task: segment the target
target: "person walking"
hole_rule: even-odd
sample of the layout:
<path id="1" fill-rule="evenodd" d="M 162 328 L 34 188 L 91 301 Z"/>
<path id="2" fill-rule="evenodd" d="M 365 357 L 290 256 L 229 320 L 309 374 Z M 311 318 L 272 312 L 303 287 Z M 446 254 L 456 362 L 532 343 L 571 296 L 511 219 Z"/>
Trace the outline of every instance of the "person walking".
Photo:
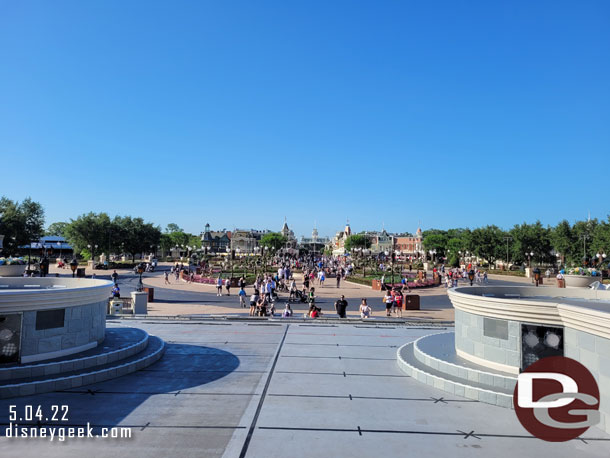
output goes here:
<path id="1" fill-rule="evenodd" d="M 246 308 L 246 293 L 244 287 L 241 287 L 238 293 L 241 307 Z"/>
<path id="2" fill-rule="evenodd" d="M 336 274 L 336 287 L 339 288 L 340 288 L 341 275 L 341 271 L 339 269 Z"/>
<path id="3" fill-rule="evenodd" d="M 231 278 L 227 278 L 225 281 L 225 285 L 227 292 L 227 296 L 230 296 Z"/>
<path id="4" fill-rule="evenodd" d="M 371 318 L 369 317 L 373 314 L 372 313 L 370 306 L 368 306 L 366 298 L 362 298 L 362 301 L 359 308 L 361 319 Z"/>
<path id="5" fill-rule="evenodd" d="M 395 295 L 394 298 L 394 312 L 396 317 L 398 317 L 402 318 L 403 299 L 403 295 L 401 291 L 397 290 Z"/>
<path id="6" fill-rule="evenodd" d="M 118 280 L 119 276 L 116 270 L 115 269 L 111 275 L 112 281 L 113 279 L 114 284 L 118 284 Z"/>
<path id="7" fill-rule="evenodd" d="M 391 290 L 388 289 L 385 296 L 384 297 L 385 306 L 386 310 L 386 316 L 389 317 L 391 316 L 391 312 L 393 304 L 393 297 L 391 293 Z"/>
<path id="8" fill-rule="evenodd" d="M 335 302 L 335 309 L 337 313 L 340 318 L 346 318 L 346 309 L 348 305 L 348 303 L 345 299 L 345 295 L 341 295 L 340 299 Z"/>
<path id="9" fill-rule="evenodd" d="M 164 272 L 164 283 L 167 284 L 171 284 L 169 280 L 169 274 L 166 270 L 166 272 Z"/>
<path id="10" fill-rule="evenodd" d="M 219 275 L 217 279 L 217 296 L 222 296 L 222 288 L 223 282 L 221 276 Z"/>

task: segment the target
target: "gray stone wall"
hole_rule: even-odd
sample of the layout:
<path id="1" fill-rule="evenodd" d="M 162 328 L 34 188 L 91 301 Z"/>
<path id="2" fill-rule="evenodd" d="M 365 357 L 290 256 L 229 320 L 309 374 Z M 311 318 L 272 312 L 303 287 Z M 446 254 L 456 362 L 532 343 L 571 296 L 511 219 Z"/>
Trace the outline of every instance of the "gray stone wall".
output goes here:
<path id="1" fill-rule="evenodd" d="M 610 433 L 610 340 L 581 331 L 570 328 L 564 328 L 564 355 L 578 361 L 582 364 L 590 371 L 597 381 L 601 397 L 600 401 L 601 423 L 599 427 Z"/>
<path id="2" fill-rule="evenodd" d="M 21 356 L 29 356 L 64 350 L 94 342 L 101 343 L 104 339 L 105 333 L 107 300 L 102 302 L 65 308 L 65 318 L 63 327 L 43 330 L 36 330 L 36 311 L 27 311 L 23 312 L 21 346 Z"/>
<path id="3" fill-rule="evenodd" d="M 501 339 L 484 335 L 484 316 L 473 314 L 456 309 L 455 312 L 455 344 L 457 349 L 474 356 L 497 363 L 516 367 L 520 367 L 520 345 L 519 334 L 520 326 L 518 321 L 508 321 L 508 339 Z"/>

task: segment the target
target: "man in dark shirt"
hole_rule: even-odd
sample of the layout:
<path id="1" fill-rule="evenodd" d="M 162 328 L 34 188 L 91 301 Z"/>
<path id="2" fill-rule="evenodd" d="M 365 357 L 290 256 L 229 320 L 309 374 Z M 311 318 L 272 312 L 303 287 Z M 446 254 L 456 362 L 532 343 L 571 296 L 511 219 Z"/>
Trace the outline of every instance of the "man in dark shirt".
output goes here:
<path id="1" fill-rule="evenodd" d="M 346 302 L 345 298 L 343 294 L 340 299 L 336 301 L 335 306 L 336 311 L 340 318 L 346 318 L 346 309 L 348 305 L 347 300 Z"/>

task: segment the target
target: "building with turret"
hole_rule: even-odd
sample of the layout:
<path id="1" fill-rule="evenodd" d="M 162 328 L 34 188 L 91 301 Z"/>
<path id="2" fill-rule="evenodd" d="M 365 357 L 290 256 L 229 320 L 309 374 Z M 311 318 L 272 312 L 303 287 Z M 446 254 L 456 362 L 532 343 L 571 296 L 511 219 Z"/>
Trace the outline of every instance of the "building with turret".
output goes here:
<path id="1" fill-rule="evenodd" d="M 301 249 L 306 251 L 310 253 L 322 253 L 327 245 L 331 242 L 330 237 L 320 237 L 317 228 L 314 226 L 311 237 L 301 237 L 299 245 Z"/>
<path id="2" fill-rule="evenodd" d="M 280 232 L 285 237 L 287 241 L 286 242 L 285 248 L 289 248 L 296 249 L 297 247 L 297 240 L 295 236 L 293 231 L 289 229 L 286 219 L 285 220 L 283 226 Z"/>
<path id="3" fill-rule="evenodd" d="M 349 220 L 347 220 L 346 225 L 343 231 L 337 232 L 332 242 L 332 255 L 345 255 L 345 241 L 352 233 L 351 228 L 349 224 Z"/>
<path id="4" fill-rule="evenodd" d="M 202 247 L 206 253 L 223 253 L 227 252 L 227 248 L 230 248 L 231 244 L 231 240 L 232 232 L 225 229 L 221 231 L 211 231 L 209 223 L 207 223 L 203 234 L 201 235 Z"/>

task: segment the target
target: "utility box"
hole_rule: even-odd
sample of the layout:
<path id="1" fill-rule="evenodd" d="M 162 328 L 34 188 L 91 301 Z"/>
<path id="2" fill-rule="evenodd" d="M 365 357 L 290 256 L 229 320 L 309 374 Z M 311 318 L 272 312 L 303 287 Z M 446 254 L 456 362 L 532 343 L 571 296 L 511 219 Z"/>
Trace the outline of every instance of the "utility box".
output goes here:
<path id="1" fill-rule="evenodd" d="M 133 309 L 133 313 L 136 315 L 146 315 L 147 313 L 148 293 L 144 292 L 131 292 L 132 303 Z"/>
<path id="2" fill-rule="evenodd" d="M 420 295 L 409 294 L 404 296 L 404 310 L 420 310 Z"/>
<path id="3" fill-rule="evenodd" d="M 150 287 L 144 287 L 143 289 L 147 294 L 148 298 L 148 302 L 154 302 L 154 288 Z"/>

